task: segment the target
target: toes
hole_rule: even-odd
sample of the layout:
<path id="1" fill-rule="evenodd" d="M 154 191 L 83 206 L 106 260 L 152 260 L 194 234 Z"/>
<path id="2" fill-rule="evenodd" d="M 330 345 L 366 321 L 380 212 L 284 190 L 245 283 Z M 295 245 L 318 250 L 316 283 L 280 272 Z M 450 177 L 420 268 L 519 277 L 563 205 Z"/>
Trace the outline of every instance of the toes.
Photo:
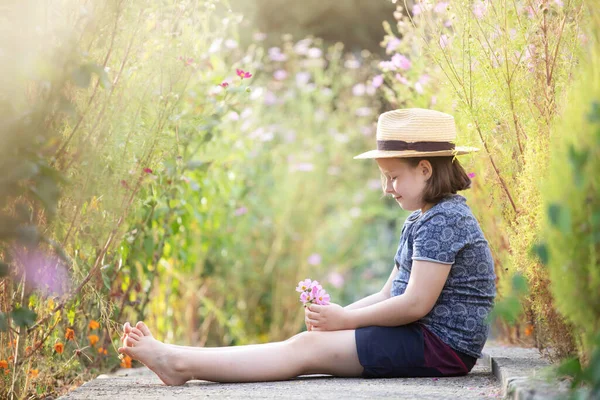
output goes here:
<path id="1" fill-rule="evenodd" d="M 132 354 L 133 348 L 129 347 L 120 347 L 116 350 L 121 354 L 124 354 L 133 358 L 133 352 Z"/>
<path id="2" fill-rule="evenodd" d="M 132 331 L 128 336 L 134 340 L 137 341 L 139 341 L 143 336 L 138 335 L 137 333 Z"/>
<path id="3" fill-rule="evenodd" d="M 152 336 L 150 331 L 149 329 L 144 322 L 140 321 L 136 324 L 136 328 L 142 331 L 143 335 L 148 336 Z"/>
<path id="4" fill-rule="evenodd" d="M 132 330 L 131 326 L 129 322 L 126 322 L 123 327 L 124 332 L 127 334 Z"/>
<path id="5" fill-rule="evenodd" d="M 134 347 L 135 343 L 139 342 L 138 341 L 138 340 L 131 336 L 128 336 L 126 339 L 125 343 L 125 347 Z"/>
<path id="6" fill-rule="evenodd" d="M 134 333 L 140 337 L 140 338 L 144 336 L 145 336 L 142 332 L 142 331 L 137 328 L 132 328 L 132 333 Z"/>

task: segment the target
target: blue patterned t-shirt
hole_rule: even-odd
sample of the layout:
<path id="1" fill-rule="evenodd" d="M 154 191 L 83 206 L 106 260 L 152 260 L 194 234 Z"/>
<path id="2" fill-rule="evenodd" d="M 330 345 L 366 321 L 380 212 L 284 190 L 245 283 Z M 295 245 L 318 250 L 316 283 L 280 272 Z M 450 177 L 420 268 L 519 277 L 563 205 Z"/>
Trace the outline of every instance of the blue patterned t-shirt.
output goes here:
<path id="1" fill-rule="evenodd" d="M 399 271 L 394 279 L 391 291 L 392 296 L 402 295 L 405 291 L 410 277 L 413 260 L 423 260 L 452 265 L 446 282 L 439 297 L 432 310 L 419 321 L 452 348 L 479 359 L 490 329 L 485 320 L 493 306 L 496 290 L 493 258 L 487 242 L 464 197 L 454 194 L 445 198 L 423 213 L 419 210 L 410 214 L 404 224 L 395 260 Z"/>

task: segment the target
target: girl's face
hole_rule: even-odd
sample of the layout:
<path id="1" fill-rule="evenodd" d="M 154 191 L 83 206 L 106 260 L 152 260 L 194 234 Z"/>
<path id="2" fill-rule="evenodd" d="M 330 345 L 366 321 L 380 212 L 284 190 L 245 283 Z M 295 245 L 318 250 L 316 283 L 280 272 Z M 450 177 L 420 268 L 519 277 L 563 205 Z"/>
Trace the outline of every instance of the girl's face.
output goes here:
<path id="1" fill-rule="evenodd" d="M 414 211 L 420 209 L 425 212 L 431 206 L 422 202 L 422 194 L 425 188 L 427 180 L 431 177 L 432 171 L 431 163 L 426 160 L 421 160 L 417 166 L 413 167 L 407 162 L 399 158 L 378 158 L 376 160 L 385 180 L 385 193 L 393 196 L 403 209 L 409 211 Z"/>

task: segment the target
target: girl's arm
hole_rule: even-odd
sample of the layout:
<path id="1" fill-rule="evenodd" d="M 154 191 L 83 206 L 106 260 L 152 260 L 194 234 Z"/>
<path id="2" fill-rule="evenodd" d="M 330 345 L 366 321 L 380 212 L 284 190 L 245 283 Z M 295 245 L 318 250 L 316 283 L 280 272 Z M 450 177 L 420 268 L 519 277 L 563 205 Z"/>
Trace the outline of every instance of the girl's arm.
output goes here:
<path id="1" fill-rule="evenodd" d="M 347 311 L 348 329 L 374 325 L 383 326 L 395 326 L 407 324 L 418 320 L 428 314 L 435 304 L 445 284 L 451 265 L 419 260 L 413 260 L 410 278 L 405 292 L 401 295 L 389 298 L 376 304 L 358 309 Z"/>
<path id="2" fill-rule="evenodd" d="M 398 270 L 395 265 L 386 283 L 380 292 L 370 295 L 351 304 L 343 308 L 347 310 L 353 310 L 361 308 L 375 304 L 390 298 L 391 294 L 391 289 L 394 278 L 398 272 Z"/>

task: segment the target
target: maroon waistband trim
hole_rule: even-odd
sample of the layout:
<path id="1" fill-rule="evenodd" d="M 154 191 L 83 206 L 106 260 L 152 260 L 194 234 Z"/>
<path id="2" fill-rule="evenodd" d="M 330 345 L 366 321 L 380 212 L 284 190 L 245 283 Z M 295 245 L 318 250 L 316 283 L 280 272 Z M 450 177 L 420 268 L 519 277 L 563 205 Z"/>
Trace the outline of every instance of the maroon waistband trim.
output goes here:
<path id="1" fill-rule="evenodd" d="M 450 142 L 433 142 L 429 141 L 413 142 L 409 142 L 398 140 L 377 140 L 377 149 L 387 151 L 402 151 L 409 150 L 423 152 L 451 150 L 455 149 L 455 144 Z"/>

